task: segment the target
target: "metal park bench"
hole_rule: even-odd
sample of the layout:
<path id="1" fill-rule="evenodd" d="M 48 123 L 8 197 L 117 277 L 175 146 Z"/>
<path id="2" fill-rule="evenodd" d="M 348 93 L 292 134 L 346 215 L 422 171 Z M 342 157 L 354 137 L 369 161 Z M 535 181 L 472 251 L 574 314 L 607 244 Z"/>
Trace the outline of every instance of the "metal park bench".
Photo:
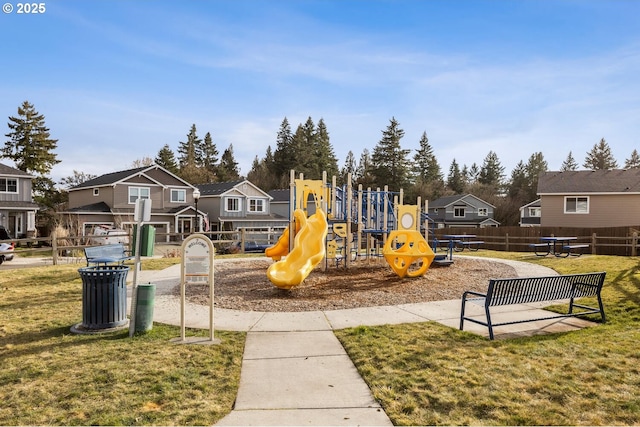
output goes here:
<path id="1" fill-rule="evenodd" d="M 125 250 L 124 245 L 120 243 L 114 244 L 86 247 L 84 250 L 87 263 L 88 266 L 92 264 L 121 264 L 128 260 L 134 259 L 134 257 L 129 255 L 130 251 Z"/>
<path id="2" fill-rule="evenodd" d="M 493 328 L 497 326 L 527 322 L 557 318 L 572 317 L 589 314 L 600 314 L 602 322 L 606 321 L 602 300 L 600 296 L 606 273 L 602 272 L 542 277 L 491 279 L 486 293 L 467 291 L 463 294 L 459 329 L 463 330 L 465 320 L 488 327 L 490 340 L 494 338 Z M 500 323 L 493 323 L 491 319 L 490 307 L 508 305 L 560 300 L 569 299 L 569 308 L 567 314 L 556 314 L 547 317 L 521 320 L 507 321 Z M 486 321 L 466 316 L 465 311 L 467 302 L 484 306 Z M 578 304 L 574 301 L 579 298 L 597 296 L 598 308 Z M 574 313 L 574 308 L 583 309 Z"/>

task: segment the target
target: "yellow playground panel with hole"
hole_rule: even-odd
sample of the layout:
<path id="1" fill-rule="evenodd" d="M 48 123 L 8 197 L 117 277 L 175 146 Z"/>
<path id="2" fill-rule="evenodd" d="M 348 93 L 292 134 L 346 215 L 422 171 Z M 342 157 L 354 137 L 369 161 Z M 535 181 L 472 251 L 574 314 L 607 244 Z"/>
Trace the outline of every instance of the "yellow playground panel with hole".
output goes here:
<path id="1" fill-rule="evenodd" d="M 414 205 L 401 205 L 397 207 L 398 211 L 398 230 L 394 230 L 390 233 L 383 249 L 383 255 L 388 264 L 400 278 L 409 277 L 418 277 L 424 275 L 435 258 L 435 254 L 419 231 L 419 225 L 417 219 L 418 211 L 418 207 Z"/>

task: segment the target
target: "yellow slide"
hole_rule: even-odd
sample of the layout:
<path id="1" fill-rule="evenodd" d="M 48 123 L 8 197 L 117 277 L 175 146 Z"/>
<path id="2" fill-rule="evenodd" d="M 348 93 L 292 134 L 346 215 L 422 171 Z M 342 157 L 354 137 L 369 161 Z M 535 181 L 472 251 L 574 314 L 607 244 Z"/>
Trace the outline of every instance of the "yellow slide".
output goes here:
<path id="1" fill-rule="evenodd" d="M 324 243 L 328 229 L 328 225 L 325 212 L 318 208 L 315 214 L 306 219 L 303 210 L 296 210 L 294 213 L 296 221 L 300 223 L 300 231 L 296 234 L 294 249 L 287 255 L 285 259 L 272 264 L 267 271 L 267 276 L 272 283 L 276 286 L 283 289 L 289 289 L 299 285 L 322 260 L 325 254 L 325 247 Z M 299 216 L 304 219 L 299 220 Z M 300 211 L 301 215 L 296 212 Z"/>
<path id="2" fill-rule="evenodd" d="M 289 227 L 287 227 L 279 239 L 274 245 L 270 247 L 265 250 L 265 256 L 270 257 L 275 261 L 280 261 L 282 256 L 286 256 L 289 252 Z M 306 222 L 306 216 L 302 210 L 295 210 L 294 214 L 296 234 L 298 233 L 303 223 Z"/>

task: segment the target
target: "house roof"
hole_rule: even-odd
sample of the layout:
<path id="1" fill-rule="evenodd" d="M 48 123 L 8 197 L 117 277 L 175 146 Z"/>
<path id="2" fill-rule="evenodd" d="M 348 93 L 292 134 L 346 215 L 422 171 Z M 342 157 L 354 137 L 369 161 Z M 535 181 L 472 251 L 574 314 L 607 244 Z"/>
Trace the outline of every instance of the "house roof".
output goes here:
<path id="1" fill-rule="evenodd" d="M 95 203 L 76 207 L 67 210 L 66 213 L 92 212 L 97 213 L 110 213 L 111 211 L 110 207 L 106 203 L 102 202 Z"/>
<path id="2" fill-rule="evenodd" d="M 272 198 L 272 202 L 289 202 L 290 194 L 290 190 L 288 189 L 275 189 L 268 192 L 268 193 Z"/>
<path id="3" fill-rule="evenodd" d="M 525 209 L 529 207 L 541 207 L 541 199 L 539 198 L 527 204 L 522 206 L 519 208 L 520 210 Z"/>
<path id="4" fill-rule="evenodd" d="M 200 190 L 201 196 L 213 196 L 220 195 L 232 189 L 246 180 L 237 180 L 233 181 L 221 182 L 214 183 L 210 183 L 197 185 L 197 188 Z"/>
<path id="5" fill-rule="evenodd" d="M 129 178 L 146 172 L 152 169 L 159 169 L 175 177 L 189 186 L 191 186 L 191 184 L 176 176 L 167 170 L 156 164 L 137 168 L 114 172 L 105 174 L 90 180 L 84 182 L 70 189 L 69 191 L 77 190 L 92 187 L 97 187 L 113 185 Z"/>
<path id="6" fill-rule="evenodd" d="M 607 170 L 583 171 L 566 171 L 544 172 L 539 176 L 537 193 L 540 195 L 545 194 L 564 194 L 587 193 L 640 193 L 640 168 L 634 168 L 625 170 L 621 169 Z"/>
<path id="7" fill-rule="evenodd" d="M 32 178 L 33 176 L 28 173 L 23 171 L 16 168 L 11 167 L 4 164 L 0 163 L 0 175 L 11 176 L 19 176 L 27 178 Z"/>
<path id="8" fill-rule="evenodd" d="M 216 197 L 221 196 L 228 192 L 234 190 L 241 193 L 241 194 L 245 194 L 242 188 L 241 189 L 241 184 L 246 184 L 251 186 L 266 196 L 270 198 L 271 196 L 258 187 L 256 185 L 245 179 L 238 180 L 225 182 L 202 184 L 196 186 L 200 191 L 202 197 Z"/>
<path id="9" fill-rule="evenodd" d="M 468 200 L 471 198 L 476 200 L 491 207 L 496 207 L 489 203 L 471 194 L 466 194 L 464 195 L 460 195 L 446 196 L 429 202 L 429 209 L 434 208 L 441 208 L 449 206 L 457 202 L 464 202 L 465 204 L 469 204 Z"/>

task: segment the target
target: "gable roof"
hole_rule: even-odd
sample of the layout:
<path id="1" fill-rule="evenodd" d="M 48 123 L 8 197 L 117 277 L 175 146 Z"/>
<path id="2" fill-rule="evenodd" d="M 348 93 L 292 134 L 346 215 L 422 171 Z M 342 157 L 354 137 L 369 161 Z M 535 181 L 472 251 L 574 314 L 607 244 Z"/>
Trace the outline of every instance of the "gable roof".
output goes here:
<path id="1" fill-rule="evenodd" d="M 16 168 L 11 167 L 7 165 L 0 163 L 0 175 L 9 176 L 18 176 L 28 178 L 33 178 L 33 176 L 28 173 L 23 171 Z"/>
<path id="2" fill-rule="evenodd" d="M 541 199 L 539 198 L 527 204 L 522 206 L 519 208 L 520 210 L 525 209 L 529 207 L 541 207 Z"/>
<path id="3" fill-rule="evenodd" d="M 271 199 L 272 197 L 254 184 L 249 181 L 245 179 L 232 181 L 203 184 L 196 185 L 200 192 L 202 197 L 214 197 L 221 196 L 233 190 L 234 190 L 242 194 L 246 195 L 240 188 L 240 184 L 247 184 L 251 186 L 263 194 L 267 197 Z"/>
<path id="4" fill-rule="evenodd" d="M 90 180 L 84 182 L 68 190 L 70 191 L 77 190 L 91 187 L 112 186 L 116 184 L 138 175 L 142 175 L 149 170 L 156 169 L 160 170 L 174 177 L 182 182 L 187 186 L 191 187 L 193 186 L 164 168 L 156 164 L 137 168 L 114 172 L 105 174 Z M 149 177 L 150 180 L 156 181 L 155 179 Z"/>
<path id="5" fill-rule="evenodd" d="M 466 204 L 470 204 L 466 199 L 472 198 L 484 204 L 495 208 L 496 207 L 487 202 L 471 194 L 465 194 L 463 195 L 459 195 L 447 196 L 439 198 L 433 201 L 429 201 L 429 209 L 434 208 L 443 208 L 451 205 L 457 202 L 461 202 Z"/>
<path id="6" fill-rule="evenodd" d="M 606 193 L 640 193 L 640 167 L 626 170 L 621 169 L 607 170 L 583 171 L 567 171 L 545 172 L 539 176 L 537 193 L 540 195 L 549 194 Z"/>

